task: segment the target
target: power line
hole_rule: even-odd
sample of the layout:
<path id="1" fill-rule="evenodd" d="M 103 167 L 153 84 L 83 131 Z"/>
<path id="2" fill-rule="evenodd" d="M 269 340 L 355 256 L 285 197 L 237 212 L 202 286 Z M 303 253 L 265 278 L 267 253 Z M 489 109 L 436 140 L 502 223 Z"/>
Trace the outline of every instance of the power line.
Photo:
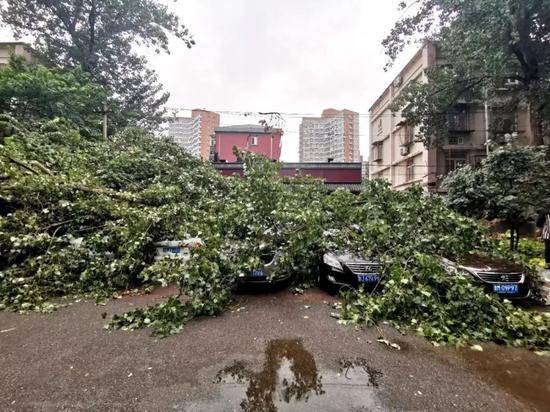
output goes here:
<path id="1" fill-rule="evenodd" d="M 353 112 L 354 113 L 342 113 L 337 115 L 322 117 L 317 113 L 284 112 L 272 111 L 251 111 L 229 110 L 215 110 L 213 109 L 208 111 L 221 114 L 250 117 L 259 117 L 269 115 L 280 115 L 281 117 L 294 118 L 301 118 L 308 117 L 324 119 L 341 118 L 368 117 L 377 117 L 388 116 L 395 117 L 402 112 L 401 111 L 389 113 L 385 113 L 377 114 Z M 182 111 L 205 110 L 207 109 L 194 109 L 183 107 L 165 107 L 166 110 L 171 111 Z"/>

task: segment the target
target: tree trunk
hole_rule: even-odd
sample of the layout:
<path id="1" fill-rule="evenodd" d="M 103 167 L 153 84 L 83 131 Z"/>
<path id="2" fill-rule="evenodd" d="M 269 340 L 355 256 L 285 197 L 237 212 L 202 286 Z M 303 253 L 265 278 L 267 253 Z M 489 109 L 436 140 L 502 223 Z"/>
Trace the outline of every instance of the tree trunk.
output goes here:
<path id="1" fill-rule="evenodd" d="M 519 226 L 514 225 L 512 226 L 511 224 L 510 229 L 510 249 L 511 251 L 515 251 L 518 249 L 519 245 L 520 236 L 519 231 Z"/>
<path id="2" fill-rule="evenodd" d="M 541 120 L 540 111 L 536 103 L 529 103 L 529 115 L 532 144 L 536 146 L 544 144 L 541 127 Z"/>

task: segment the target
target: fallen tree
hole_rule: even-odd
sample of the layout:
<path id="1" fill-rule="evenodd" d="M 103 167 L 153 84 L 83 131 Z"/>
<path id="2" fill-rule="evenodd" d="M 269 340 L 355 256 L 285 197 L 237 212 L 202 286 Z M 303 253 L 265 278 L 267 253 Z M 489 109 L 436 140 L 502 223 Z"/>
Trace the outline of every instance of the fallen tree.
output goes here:
<path id="1" fill-rule="evenodd" d="M 448 209 L 440 198 L 424 194 L 419 188 L 401 192 L 392 191 L 384 181 L 369 181 L 358 196 L 342 189 L 328 195 L 319 182 L 308 178 L 285 180 L 278 176 L 277 165 L 255 155 L 244 155 L 245 178 L 222 178 L 215 170 L 174 144 L 136 129 L 129 129 L 106 141 L 83 136 L 63 120 L 43 123 L 38 129 L 9 128 L 0 152 L 0 175 L 4 176 L 0 190 L 0 306 L 12 310 L 52 310 L 56 297 L 87 293 L 105 297 L 116 291 L 140 286 L 176 283 L 180 293 L 159 304 L 113 317 L 111 328 L 132 329 L 150 327 L 156 334 L 167 335 L 180 331 L 185 323 L 197 315 L 219 315 L 231 300 L 231 290 L 240 276 L 259 266 L 265 251 L 280 253 L 277 270 L 292 273 L 297 281 L 313 283 L 317 261 L 326 249 L 348 250 L 382 260 L 386 267 L 380 287 L 385 293 L 370 295 L 361 292 L 345 293 L 341 316 L 342 322 L 373 324 L 385 319 L 402 328 L 411 328 L 434 342 L 461 345 L 473 340 L 490 340 L 515 345 L 549 349 L 549 316 L 526 312 L 483 292 L 467 278 L 445 274 L 437 261 L 437 255 L 457 259 L 473 250 L 494 254 L 495 247 L 477 222 Z M 193 250 L 190 260 L 154 260 L 155 241 L 200 237 L 206 246 Z M 360 233 L 352 228 L 355 223 L 365 229 Z"/>

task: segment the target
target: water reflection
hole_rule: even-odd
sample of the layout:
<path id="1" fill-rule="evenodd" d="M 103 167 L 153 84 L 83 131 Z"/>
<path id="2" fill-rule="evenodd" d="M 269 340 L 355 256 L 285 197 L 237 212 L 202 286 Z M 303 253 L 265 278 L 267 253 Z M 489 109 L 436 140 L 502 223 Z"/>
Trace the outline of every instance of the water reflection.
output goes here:
<path id="1" fill-rule="evenodd" d="M 216 376 L 216 381 L 223 384 L 218 398 L 210 400 L 203 404 L 193 404 L 193 410 L 236 410 L 240 408 L 245 411 L 288 411 L 351 410 L 355 411 L 372 410 L 381 410 L 382 406 L 375 392 L 383 373 L 369 365 L 364 358 L 341 358 L 338 362 L 339 368 L 320 371 L 313 356 L 304 347 L 301 340 L 273 340 L 268 343 L 262 368 L 259 372 L 252 370 L 246 363 L 238 361 L 220 371 Z"/>
<path id="2" fill-rule="evenodd" d="M 325 393 L 322 388 L 321 377 L 317 368 L 314 357 L 304 348 L 301 340 L 274 340 L 269 343 L 266 352 L 266 358 L 262 370 L 258 372 L 254 372 L 248 369 L 244 363 L 237 362 L 217 373 L 217 382 L 226 382 L 230 380 L 247 385 L 246 396 L 239 405 L 245 411 L 278 411 L 274 402 L 278 400 L 288 403 L 292 401 L 302 401 L 307 402 L 311 394 L 320 395 Z"/>
<path id="3" fill-rule="evenodd" d="M 378 387 L 379 383 L 379 379 L 383 376 L 382 372 L 374 368 L 369 365 L 366 359 L 362 358 L 341 358 L 339 361 L 340 365 L 340 369 L 346 379 L 353 379 L 351 373 L 357 374 L 357 370 L 362 371 L 367 374 L 368 378 L 369 384 L 374 387 Z"/>

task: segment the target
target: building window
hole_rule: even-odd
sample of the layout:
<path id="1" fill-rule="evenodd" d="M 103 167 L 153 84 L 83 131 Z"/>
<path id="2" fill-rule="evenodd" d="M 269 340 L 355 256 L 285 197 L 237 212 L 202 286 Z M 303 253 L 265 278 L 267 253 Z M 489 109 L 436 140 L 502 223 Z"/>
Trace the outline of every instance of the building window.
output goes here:
<path id="1" fill-rule="evenodd" d="M 516 112 L 505 109 L 507 108 L 496 107 L 492 107 L 491 110 L 490 123 L 489 123 L 491 132 L 498 135 L 506 134 L 507 133 L 518 132 L 517 116 Z"/>
<path id="2" fill-rule="evenodd" d="M 464 145 L 464 137 L 462 136 L 449 136 L 448 139 L 448 144 L 451 145 Z"/>
<path id="3" fill-rule="evenodd" d="M 411 125 L 407 123 L 403 126 L 403 145 L 407 145 L 405 146 L 411 145 L 414 141 L 414 127 Z"/>
<path id="4" fill-rule="evenodd" d="M 383 131 L 383 126 L 382 119 L 381 117 L 378 121 L 377 132 L 377 134 L 381 134 Z"/>
<path id="5" fill-rule="evenodd" d="M 449 151 L 446 155 L 446 173 L 448 173 L 459 168 L 463 167 L 467 162 L 467 153 L 463 151 Z"/>
<path id="6" fill-rule="evenodd" d="M 258 136 L 251 136 L 251 145 L 253 146 L 257 146 L 258 144 Z"/>
<path id="7" fill-rule="evenodd" d="M 383 142 L 377 142 L 372 145 L 373 161 L 382 161 L 383 159 Z"/>
<path id="8" fill-rule="evenodd" d="M 414 180 L 415 175 L 414 174 L 414 159 L 411 158 L 406 161 L 406 181 L 409 182 L 413 180 Z"/>

